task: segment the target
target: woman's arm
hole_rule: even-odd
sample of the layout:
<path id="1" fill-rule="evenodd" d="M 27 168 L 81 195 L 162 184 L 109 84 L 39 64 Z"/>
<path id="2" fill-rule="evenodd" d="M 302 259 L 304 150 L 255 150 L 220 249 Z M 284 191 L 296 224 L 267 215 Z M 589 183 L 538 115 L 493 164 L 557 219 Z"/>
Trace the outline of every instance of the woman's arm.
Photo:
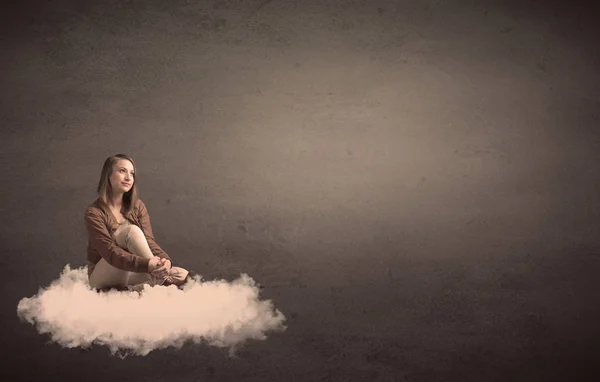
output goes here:
<path id="1" fill-rule="evenodd" d="M 147 273 L 150 259 L 144 258 L 126 251 L 117 245 L 110 235 L 100 212 L 92 207 L 86 210 L 84 217 L 86 229 L 93 248 L 97 250 L 104 260 L 114 267 L 132 272 L 143 273 Z"/>

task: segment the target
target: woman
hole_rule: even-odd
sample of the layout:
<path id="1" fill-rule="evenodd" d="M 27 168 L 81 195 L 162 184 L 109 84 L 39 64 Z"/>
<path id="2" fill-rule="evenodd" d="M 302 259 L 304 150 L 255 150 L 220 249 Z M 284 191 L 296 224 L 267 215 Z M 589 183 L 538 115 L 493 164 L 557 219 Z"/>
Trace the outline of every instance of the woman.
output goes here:
<path id="1" fill-rule="evenodd" d="M 158 285 L 176 285 L 180 287 L 191 278 L 190 272 L 183 268 L 174 266 L 170 257 L 159 247 L 154 238 L 147 209 L 142 201 L 137 195 L 135 163 L 128 155 L 118 154 L 105 159 L 97 189 L 99 198 L 86 208 L 84 217 L 88 238 L 87 256 L 88 260 L 88 274 L 90 286 L 99 290 L 106 290 L 113 288 L 120 290 L 142 290 L 143 284 Z"/>

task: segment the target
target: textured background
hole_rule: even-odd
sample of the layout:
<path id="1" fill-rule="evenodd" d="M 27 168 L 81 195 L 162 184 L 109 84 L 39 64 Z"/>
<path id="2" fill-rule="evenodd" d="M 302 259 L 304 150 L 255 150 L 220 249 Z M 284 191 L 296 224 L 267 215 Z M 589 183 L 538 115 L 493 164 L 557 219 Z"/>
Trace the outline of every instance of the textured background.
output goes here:
<path id="1" fill-rule="evenodd" d="M 597 365 L 600 307 L 597 279 L 600 263 L 599 140 L 600 86 L 597 13 L 574 2 L 372 0 L 173 1 L 22 1 L 3 12 L 1 49 L 0 220 L 2 323 L 4 344 L 0 351 L 8 381 L 53 380 L 103 381 L 125 378 L 130 381 L 584 381 Z M 288 331 L 249 344 L 232 360 L 220 349 L 188 345 L 180 350 L 154 351 L 148 357 L 113 358 L 104 347 L 86 353 L 61 348 L 17 319 L 16 304 L 53 281 L 66 264 L 85 266 L 84 209 L 93 202 L 103 160 L 116 152 L 131 155 L 136 162 L 139 191 L 149 210 L 157 241 L 172 257 L 208 278 L 234 279 L 244 271 L 264 286 L 263 295 L 287 316 Z"/>

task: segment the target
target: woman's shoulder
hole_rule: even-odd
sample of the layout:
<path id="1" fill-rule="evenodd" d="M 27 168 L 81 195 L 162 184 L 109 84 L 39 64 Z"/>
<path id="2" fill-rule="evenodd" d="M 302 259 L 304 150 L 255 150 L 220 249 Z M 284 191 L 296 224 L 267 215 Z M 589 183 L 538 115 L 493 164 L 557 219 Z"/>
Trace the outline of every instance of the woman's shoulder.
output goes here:
<path id="1" fill-rule="evenodd" d="M 93 202 L 86 207 L 85 211 L 85 215 L 105 215 L 106 213 L 105 208 L 101 205 L 103 204 L 101 199 L 99 198 Z"/>
<path id="2" fill-rule="evenodd" d="M 101 199 L 99 198 L 95 200 L 90 204 L 86 207 L 86 212 L 95 209 L 101 209 Z"/>

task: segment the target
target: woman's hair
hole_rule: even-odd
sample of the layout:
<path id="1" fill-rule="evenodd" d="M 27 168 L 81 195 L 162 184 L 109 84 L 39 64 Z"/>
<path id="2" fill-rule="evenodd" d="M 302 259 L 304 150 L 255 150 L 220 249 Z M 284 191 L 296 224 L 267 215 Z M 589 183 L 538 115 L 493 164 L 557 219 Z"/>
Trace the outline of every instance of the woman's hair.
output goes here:
<path id="1" fill-rule="evenodd" d="M 136 165 L 132 158 L 125 154 L 117 154 L 107 158 L 104 163 L 97 189 L 98 196 L 108 208 L 108 201 L 111 196 L 110 176 L 115 169 L 115 166 L 119 160 L 124 159 L 128 160 L 132 163 L 134 171 L 134 177 L 131 189 L 123 194 L 123 205 L 122 209 L 125 215 L 129 214 L 134 208 L 138 198 L 137 185 L 137 176 Z"/>

